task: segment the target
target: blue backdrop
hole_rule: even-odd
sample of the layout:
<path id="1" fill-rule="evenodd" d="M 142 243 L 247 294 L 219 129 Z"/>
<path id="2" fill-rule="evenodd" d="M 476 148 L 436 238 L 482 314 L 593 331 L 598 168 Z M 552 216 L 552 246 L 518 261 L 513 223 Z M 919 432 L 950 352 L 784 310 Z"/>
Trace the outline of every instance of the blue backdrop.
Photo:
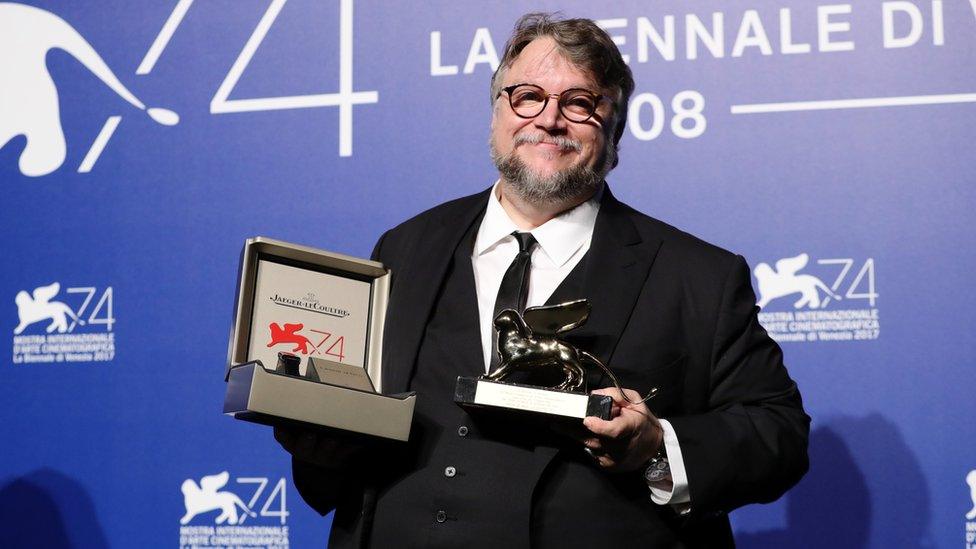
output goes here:
<path id="1" fill-rule="evenodd" d="M 430 206 L 486 188 L 496 177 L 488 156 L 489 78 L 514 20 L 528 10 L 554 10 L 601 20 L 628 58 L 637 82 L 619 166 L 608 178 L 616 195 L 639 209 L 747 257 L 755 271 L 764 324 L 781 341 L 812 418 L 811 473 L 778 503 L 744 508 L 731 515 L 742 547 L 969 547 L 976 542 L 976 493 L 975 422 L 973 363 L 974 180 L 971 145 L 976 135 L 976 0 L 867 1 L 827 4 L 786 0 L 622 1 L 601 9 L 583 1 L 488 3 L 437 0 L 410 5 L 366 0 L 169 0 L 0 3 L 0 208 L 5 266 L 0 273 L 0 331 L 10 352 L 0 365 L 0 546 L 322 546 L 330 524 L 304 506 L 291 483 L 288 458 L 264 427 L 234 421 L 219 414 L 238 255 L 245 237 L 263 235 L 365 257 L 382 231 Z M 235 496 L 257 516 L 240 513 Z"/>

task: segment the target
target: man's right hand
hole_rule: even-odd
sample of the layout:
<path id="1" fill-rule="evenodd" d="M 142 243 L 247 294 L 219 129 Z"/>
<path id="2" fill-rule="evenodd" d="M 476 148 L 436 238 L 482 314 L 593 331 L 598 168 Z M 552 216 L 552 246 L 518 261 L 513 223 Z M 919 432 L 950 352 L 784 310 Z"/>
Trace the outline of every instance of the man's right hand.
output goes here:
<path id="1" fill-rule="evenodd" d="M 299 460 L 323 467 L 337 469 L 349 467 L 367 455 L 368 449 L 363 443 L 353 440 L 297 427 L 283 427 L 275 426 L 274 431 L 275 439 L 281 444 L 283 448 Z"/>

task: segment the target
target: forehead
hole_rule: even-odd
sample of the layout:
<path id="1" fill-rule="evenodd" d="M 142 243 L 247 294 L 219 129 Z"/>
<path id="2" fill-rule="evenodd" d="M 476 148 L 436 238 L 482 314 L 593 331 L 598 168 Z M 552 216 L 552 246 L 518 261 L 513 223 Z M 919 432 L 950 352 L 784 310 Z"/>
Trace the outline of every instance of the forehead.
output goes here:
<path id="1" fill-rule="evenodd" d="M 589 72 L 574 64 L 560 51 L 556 42 L 551 37 L 544 37 L 533 40 L 525 47 L 507 70 L 505 76 L 505 85 L 511 85 L 521 83 L 530 83 L 539 85 L 546 89 L 556 91 L 572 88 L 581 88 L 598 89 L 598 86 Z"/>

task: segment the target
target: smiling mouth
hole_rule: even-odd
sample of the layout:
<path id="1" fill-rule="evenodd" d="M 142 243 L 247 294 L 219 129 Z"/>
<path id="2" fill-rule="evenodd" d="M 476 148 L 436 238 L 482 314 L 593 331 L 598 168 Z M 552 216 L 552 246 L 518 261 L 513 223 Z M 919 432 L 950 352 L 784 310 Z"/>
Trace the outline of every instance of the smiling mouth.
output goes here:
<path id="1" fill-rule="evenodd" d="M 513 146 L 517 147 L 523 144 L 527 144 L 534 145 L 546 150 L 565 152 L 580 152 L 582 147 L 578 141 L 560 136 L 547 136 L 536 134 L 520 134 L 515 137 Z"/>
<path id="2" fill-rule="evenodd" d="M 532 146 L 540 148 L 544 150 L 563 152 L 569 152 L 573 149 L 557 145 L 559 144 L 548 142 L 543 142 L 534 143 Z"/>

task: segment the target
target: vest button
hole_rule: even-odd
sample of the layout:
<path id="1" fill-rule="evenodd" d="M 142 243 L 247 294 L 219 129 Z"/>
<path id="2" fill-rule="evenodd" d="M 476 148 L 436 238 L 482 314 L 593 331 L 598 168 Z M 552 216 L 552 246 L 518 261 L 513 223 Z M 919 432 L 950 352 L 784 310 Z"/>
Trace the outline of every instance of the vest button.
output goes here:
<path id="1" fill-rule="evenodd" d="M 441 510 L 440 510 L 436 512 L 435 516 L 435 520 L 439 523 L 443 523 L 447 520 L 447 515 L 445 511 Z"/>
<path id="2" fill-rule="evenodd" d="M 444 473 L 446 477 L 451 478 L 455 476 L 456 474 L 456 468 L 452 466 L 449 466 L 445 468 Z"/>
<path id="3" fill-rule="evenodd" d="M 457 432 L 460 437 L 465 437 L 468 433 L 468 427 L 462 425 L 458 428 Z"/>

